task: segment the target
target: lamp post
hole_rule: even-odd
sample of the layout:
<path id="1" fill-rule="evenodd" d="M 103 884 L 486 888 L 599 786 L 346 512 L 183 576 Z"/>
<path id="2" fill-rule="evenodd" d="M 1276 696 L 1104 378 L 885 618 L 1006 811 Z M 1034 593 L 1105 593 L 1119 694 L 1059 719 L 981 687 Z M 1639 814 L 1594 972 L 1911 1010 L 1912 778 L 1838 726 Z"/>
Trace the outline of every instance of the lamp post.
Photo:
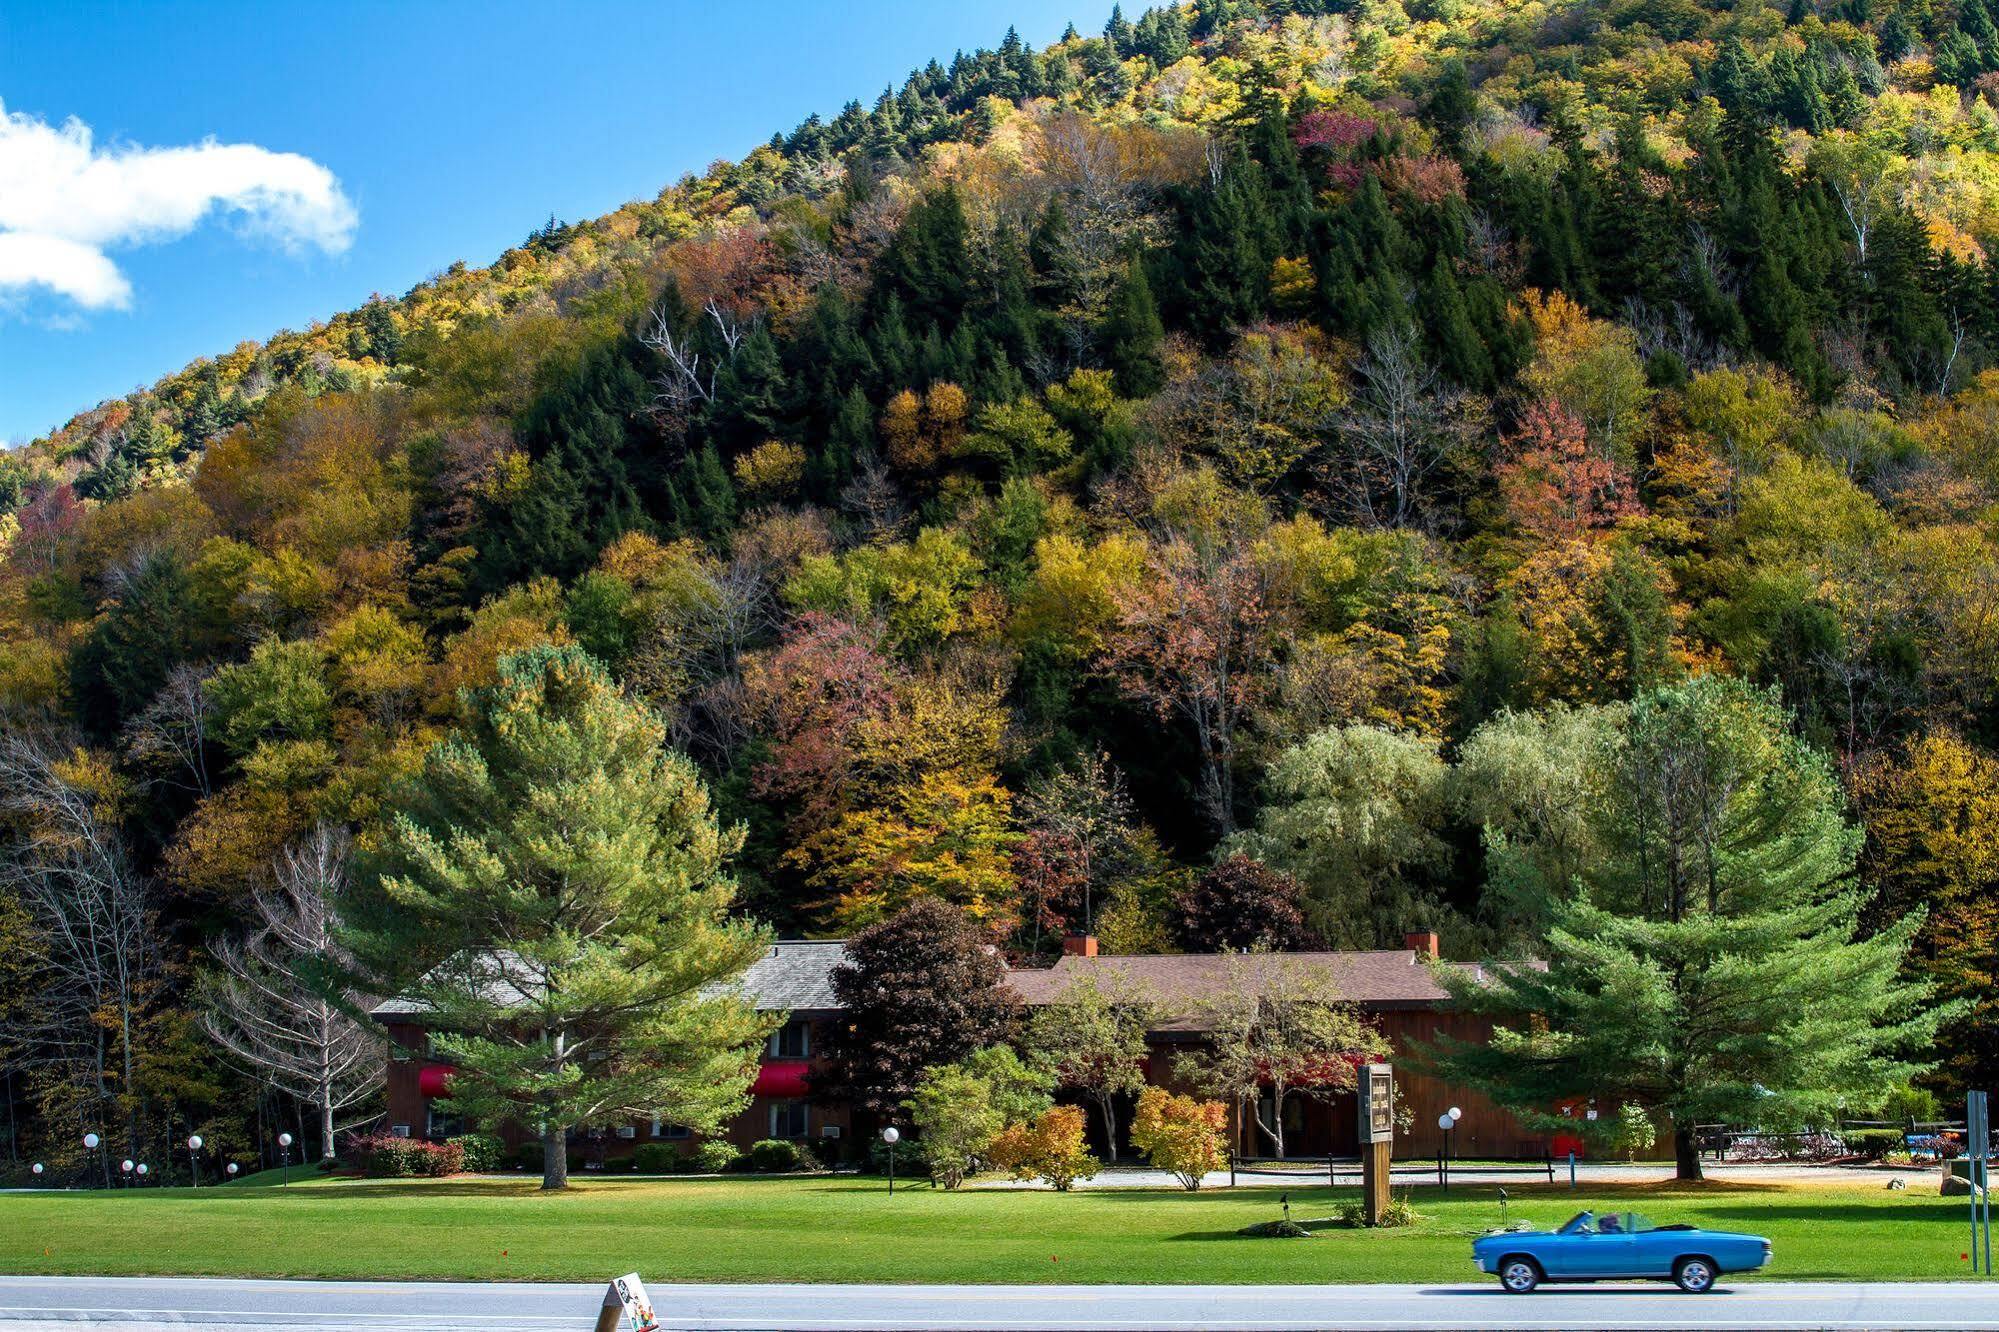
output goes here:
<path id="1" fill-rule="evenodd" d="M 232 1178 L 238 1173 L 239 1167 L 236 1162 L 231 1161 L 226 1165 L 225 1170 L 227 1175 Z"/>
<path id="2" fill-rule="evenodd" d="M 895 1179 L 895 1145 L 901 1140 L 899 1130 L 891 1124 L 883 1129 L 881 1136 L 888 1149 L 889 1185 L 888 1191 L 892 1195 L 894 1191 Z"/>
<path id="3" fill-rule="evenodd" d="M 130 1186 L 132 1173 L 136 1164 L 131 1159 L 127 1158 L 121 1161 L 121 1173 L 128 1188 Z"/>
<path id="4" fill-rule="evenodd" d="M 149 1168 L 146 1163 L 140 1162 L 135 1169 L 140 1182 L 143 1182 L 149 1172 Z"/>
<path id="5" fill-rule="evenodd" d="M 1440 1183 L 1443 1191 L 1447 1193 L 1449 1186 L 1449 1167 L 1451 1148 L 1451 1133 L 1457 1122 L 1458 1115 L 1451 1112 L 1446 1112 L 1438 1117 L 1438 1126 L 1443 1134 L 1443 1143 L 1440 1153 Z"/>
<path id="6" fill-rule="evenodd" d="M 42 1162 L 35 1162 L 32 1166 L 32 1172 L 38 1181 L 43 1174 L 45 1168 Z"/>
<path id="7" fill-rule="evenodd" d="M 281 1150 L 281 1187 L 288 1187 L 288 1174 L 289 1148 L 293 1141 L 292 1136 L 287 1131 L 279 1134 L 278 1140 Z"/>
<path id="8" fill-rule="evenodd" d="M 198 1161 L 198 1154 L 203 1144 L 203 1139 L 198 1135 L 191 1135 L 187 1140 L 190 1157 L 191 1179 L 191 1187 L 199 1188 Z"/>

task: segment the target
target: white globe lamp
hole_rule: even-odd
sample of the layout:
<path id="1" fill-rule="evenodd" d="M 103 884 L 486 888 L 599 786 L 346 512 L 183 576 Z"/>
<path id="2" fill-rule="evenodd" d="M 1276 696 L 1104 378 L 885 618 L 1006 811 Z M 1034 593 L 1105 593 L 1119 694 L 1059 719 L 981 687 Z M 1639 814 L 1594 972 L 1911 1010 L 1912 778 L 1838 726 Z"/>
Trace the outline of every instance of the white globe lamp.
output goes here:
<path id="1" fill-rule="evenodd" d="M 882 1130 L 881 1137 L 888 1149 L 888 1191 L 892 1195 L 894 1191 L 895 1179 L 895 1147 L 901 1137 L 899 1130 L 892 1124 Z"/>

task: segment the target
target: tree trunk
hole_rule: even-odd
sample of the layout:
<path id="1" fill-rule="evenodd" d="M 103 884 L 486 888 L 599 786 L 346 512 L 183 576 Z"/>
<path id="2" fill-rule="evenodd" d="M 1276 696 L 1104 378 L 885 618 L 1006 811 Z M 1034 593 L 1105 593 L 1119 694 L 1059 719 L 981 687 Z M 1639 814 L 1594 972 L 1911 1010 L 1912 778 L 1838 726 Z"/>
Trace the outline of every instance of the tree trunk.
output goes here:
<path id="1" fill-rule="evenodd" d="M 1705 1179 L 1697 1144 L 1692 1126 L 1676 1123 L 1674 1133 L 1677 1179 L 1699 1181 Z"/>
<path id="2" fill-rule="evenodd" d="M 544 1176 L 542 1186 L 543 1191 L 565 1190 L 568 1185 L 568 1167 L 566 1151 L 566 1133 L 561 1126 L 545 1124 L 542 1131 L 542 1142 L 544 1158 Z"/>
<path id="3" fill-rule="evenodd" d="M 1114 1098 L 1113 1094 L 1098 1097 L 1106 1135 L 1106 1158 L 1109 1163 L 1116 1163 L 1118 1159 L 1117 1132 L 1118 1128 Z"/>
<path id="4" fill-rule="evenodd" d="M 334 1115 L 330 1090 L 323 1088 L 319 1099 L 320 1123 L 322 1148 L 321 1157 L 323 1161 L 330 1162 L 335 1159 L 334 1134 Z"/>

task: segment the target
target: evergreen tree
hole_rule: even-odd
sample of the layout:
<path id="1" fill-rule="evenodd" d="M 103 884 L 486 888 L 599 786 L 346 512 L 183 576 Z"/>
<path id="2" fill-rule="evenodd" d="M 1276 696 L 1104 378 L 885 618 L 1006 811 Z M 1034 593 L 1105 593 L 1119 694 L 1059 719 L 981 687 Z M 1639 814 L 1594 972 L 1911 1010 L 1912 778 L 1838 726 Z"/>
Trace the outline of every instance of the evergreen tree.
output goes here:
<path id="1" fill-rule="evenodd" d="M 1583 865 L 1573 894 L 1555 903 L 1545 968 L 1490 963 L 1484 979 L 1458 973 L 1443 981 L 1461 1004 L 1499 1020 L 1489 1046 L 1446 1043 L 1433 1054 L 1444 1075 L 1479 1089 L 1548 1131 L 1575 1127 L 1552 1107 L 1591 1096 L 1606 1104 L 1636 1103 L 1671 1120 L 1680 1178 L 1702 1177 L 1694 1125 L 1714 1122 L 1804 1123 L 1876 1097 L 1923 1070 L 1918 1060 L 1951 1008 L 1931 1004 L 1929 987 L 1902 979 L 1903 962 L 1922 917 L 1913 913 L 1864 938 L 1859 928 L 1863 893 L 1853 878 L 1860 832 L 1842 819 L 1840 787 L 1824 757 L 1793 735 L 1774 696 L 1727 676 L 1704 676 L 1637 700 L 1616 743 L 1591 758 L 1589 836 L 1599 852 Z M 1493 874 L 1535 848 L 1499 839 Z"/>
<path id="2" fill-rule="evenodd" d="M 1483 390 L 1492 387 L 1494 377 L 1491 359 L 1470 318 L 1463 296 L 1449 262 L 1440 258 L 1433 267 L 1425 287 L 1424 308 L 1440 363 L 1446 373 L 1460 384 Z"/>
<path id="3" fill-rule="evenodd" d="M 891 293 L 901 298 L 906 316 L 919 328 L 927 330 L 955 324 L 968 302 L 970 264 L 966 246 L 966 224 L 961 199 L 953 186 L 930 192 L 912 208 L 876 268 L 876 289 L 884 298 Z"/>
<path id="4" fill-rule="evenodd" d="M 1122 14 L 1121 4 L 1114 4 L 1104 29 L 1104 37 L 1116 55 L 1122 58 L 1132 54 L 1135 34 L 1133 26 Z"/>
<path id="5" fill-rule="evenodd" d="M 714 446 L 710 444 L 689 456 L 680 490 L 687 504 L 686 524 L 702 535 L 712 540 L 724 537 L 734 525 L 736 502 L 734 485 Z"/>
<path id="6" fill-rule="evenodd" d="M 426 1017 L 436 1053 L 454 1066 L 452 1104 L 479 1123 L 522 1122 L 541 1134 L 544 1190 L 566 1187 L 569 1131 L 657 1115 L 699 1131 L 716 1129 L 745 1104 L 758 1049 L 771 1025 L 724 985 L 763 954 L 767 941 L 753 926 L 728 918 L 736 887 L 722 867 L 739 839 L 720 827 L 692 763 L 667 749 L 664 722 L 646 706 L 622 696 L 600 665 L 574 646 L 533 648 L 501 659 L 497 683 L 470 694 L 465 726 L 431 748 L 366 863 L 341 936 L 367 989 L 402 996 Z"/>
<path id="7" fill-rule="evenodd" d="M 1424 105 L 1423 118 L 1437 134 L 1440 145 L 1454 157 L 1463 157 L 1466 147 L 1468 133 L 1477 116 L 1477 103 L 1463 59 L 1453 57 L 1446 62 Z"/>
<path id="8" fill-rule="evenodd" d="M 1164 385 L 1165 371 L 1163 357 L 1164 331 L 1144 266 L 1135 258 L 1129 262 L 1112 301 L 1102 330 L 1107 364 L 1113 372 L 1118 393 L 1126 398 L 1143 398 L 1156 394 Z"/>
<path id="9" fill-rule="evenodd" d="M 161 689 L 173 669 L 192 655 L 198 638 L 197 613 L 186 573 L 170 552 L 159 552 L 148 557 L 123 582 L 118 596 L 77 649 L 71 661 L 71 686 L 78 705 L 77 712 L 97 734 L 112 735 L 121 721 L 143 709 Z"/>

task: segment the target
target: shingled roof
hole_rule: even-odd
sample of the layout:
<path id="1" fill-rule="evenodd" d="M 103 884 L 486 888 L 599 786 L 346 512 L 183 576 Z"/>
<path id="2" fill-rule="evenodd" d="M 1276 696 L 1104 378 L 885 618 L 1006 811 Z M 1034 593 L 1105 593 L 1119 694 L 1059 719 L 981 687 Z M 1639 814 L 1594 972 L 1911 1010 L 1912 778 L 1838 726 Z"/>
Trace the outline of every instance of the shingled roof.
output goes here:
<path id="1" fill-rule="evenodd" d="M 1255 984 L 1258 976 L 1325 976 L 1335 996 L 1366 1009 L 1384 1010 L 1431 1007 L 1449 1000 L 1421 953 L 1408 949 L 1380 951 L 1122 956 L 1064 956 L 1051 968 L 1008 971 L 1005 982 L 1028 1007 L 1056 1003 L 1073 982 L 1092 975 L 1108 990 L 1140 990 L 1163 1014 L 1161 1029 L 1192 1029 L 1203 1000 L 1225 988 L 1233 968 L 1243 968 Z M 841 1008 L 832 988 L 832 971 L 845 959 L 845 941 L 777 941 L 733 983 L 763 1012 L 830 1013 Z M 488 992 L 503 1003 L 521 1003 L 531 982 L 516 973 L 522 965 L 513 953 L 488 954 Z M 381 1018 L 421 1018 L 427 1007 L 398 997 L 377 1005 L 372 1013 Z M 1450 967 L 1484 976 L 1476 963 L 1444 963 Z"/>
<path id="2" fill-rule="evenodd" d="M 830 973 L 845 957 L 845 941 L 784 940 L 773 943 L 765 956 L 750 965 L 739 981 L 744 992 L 752 998 L 759 1011 L 827 1012 L 840 1006 L 833 992 Z"/>
<path id="3" fill-rule="evenodd" d="M 844 941 L 783 941 L 773 942 L 764 956 L 753 962 L 737 980 L 704 987 L 704 994 L 718 993 L 730 986 L 738 987 L 760 1011 L 824 1012 L 838 1008 L 831 986 L 831 971 L 844 958 Z M 483 973 L 479 984 L 485 998 L 505 1008 L 526 1004 L 536 984 L 518 955 L 506 949 L 465 956 L 465 963 L 453 958 L 451 966 L 471 965 Z M 377 1004 L 370 1012 L 379 1019 L 421 1019 L 431 1011 L 428 1003 L 397 996 Z"/>
<path id="4" fill-rule="evenodd" d="M 495 949 L 483 952 L 469 952 L 453 957 L 434 974 L 456 973 L 475 988 L 482 1001 L 509 1008 L 526 1005 L 539 989 L 539 982 L 521 956 L 512 950 Z M 432 1006 L 424 1001 L 398 996 L 383 1000 L 369 1011 L 377 1018 L 421 1018 L 432 1011 Z"/>
<path id="5" fill-rule="evenodd" d="M 1239 968 L 1251 985 L 1324 976 L 1334 996 L 1366 1009 L 1382 1010 L 1432 1007 L 1450 999 L 1421 955 L 1411 949 L 1350 952 L 1297 952 L 1247 955 L 1207 954 L 1132 956 L 1065 956 L 1049 969 L 1011 972 L 1007 981 L 1026 1005 L 1057 1003 L 1068 987 L 1087 975 L 1107 990 L 1133 989 L 1139 991 L 1163 1012 L 1162 1029 L 1190 1027 L 1203 1001 L 1229 985 L 1232 972 Z M 1450 963 L 1444 965 L 1482 975 L 1476 964 Z"/>

